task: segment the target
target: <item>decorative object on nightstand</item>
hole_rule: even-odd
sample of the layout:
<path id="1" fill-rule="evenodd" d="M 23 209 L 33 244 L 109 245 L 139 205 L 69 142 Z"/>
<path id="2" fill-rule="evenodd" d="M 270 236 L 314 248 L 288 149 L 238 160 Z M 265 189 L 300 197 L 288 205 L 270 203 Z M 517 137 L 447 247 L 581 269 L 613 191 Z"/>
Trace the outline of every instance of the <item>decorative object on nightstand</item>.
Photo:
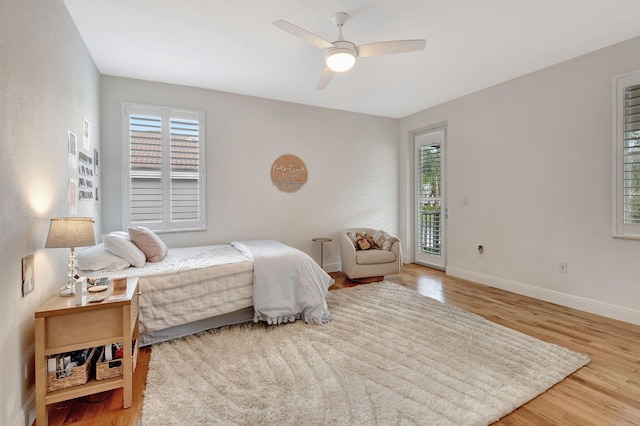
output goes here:
<path id="1" fill-rule="evenodd" d="M 312 241 L 321 243 L 321 261 L 320 263 L 322 269 L 323 267 L 323 249 L 324 243 L 329 242 L 333 241 L 332 240 L 331 238 L 321 237 L 315 237 L 317 238 L 313 238 Z"/>
<path id="2" fill-rule="evenodd" d="M 75 295 L 76 268 L 75 251 L 76 247 L 95 245 L 96 243 L 94 228 L 94 220 L 89 217 L 63 217 L 59 218 L 52 218 L 45 248 L 70 248 L 68 280 L 66 284 L 60 289 L 60 296 L 71 296 Z"/>

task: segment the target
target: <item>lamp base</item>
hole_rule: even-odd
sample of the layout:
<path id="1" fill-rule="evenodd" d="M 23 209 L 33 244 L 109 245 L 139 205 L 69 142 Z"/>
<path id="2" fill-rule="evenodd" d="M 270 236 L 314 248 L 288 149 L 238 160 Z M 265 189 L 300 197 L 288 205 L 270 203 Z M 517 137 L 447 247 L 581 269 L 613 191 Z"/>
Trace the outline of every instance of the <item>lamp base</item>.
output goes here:
<path id="1" fill-rule="evenodd" d="M 75 292 L 73 288 L 68 285 L 64 285 L 60 290 L 60 296 L 66 297 L 75 295 Z"/>

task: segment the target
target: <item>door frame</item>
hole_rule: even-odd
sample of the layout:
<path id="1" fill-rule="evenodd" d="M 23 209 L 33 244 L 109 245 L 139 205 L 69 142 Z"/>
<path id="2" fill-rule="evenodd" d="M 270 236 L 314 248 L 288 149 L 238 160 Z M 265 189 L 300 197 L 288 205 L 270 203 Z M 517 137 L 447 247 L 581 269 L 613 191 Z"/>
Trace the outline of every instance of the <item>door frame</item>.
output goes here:
<path id="1" fill-rule="evenodd" d="M 411 146 L 412 173 L 410 186 L 413 195 L 411 199 L 412 224 L 411 228 L 413 245 L 412 250 L 414 258 L 414 262 L 421 265 L 441 270 L 446 270 L 447 262 L 447 238 L 448 232 L 447 227 L 448 209 L 447 211 L 446 155 L 447 125 L 446 123 L 435 126 L 421 129 L 411 132 L 410 142 Z M 440 194 L 441 210 L 440 225 L 441 229 L 440 252 L 440 256 L 434 256 L 426 255 L 426 260 L 424 254 L 418 252 L 418 246 L 419 242 L 418 233 L 418 201 L 417 174 L 418 170 L 417 145 L 417 137 L 428 135 L 433 134 L 440 143 Z"/>

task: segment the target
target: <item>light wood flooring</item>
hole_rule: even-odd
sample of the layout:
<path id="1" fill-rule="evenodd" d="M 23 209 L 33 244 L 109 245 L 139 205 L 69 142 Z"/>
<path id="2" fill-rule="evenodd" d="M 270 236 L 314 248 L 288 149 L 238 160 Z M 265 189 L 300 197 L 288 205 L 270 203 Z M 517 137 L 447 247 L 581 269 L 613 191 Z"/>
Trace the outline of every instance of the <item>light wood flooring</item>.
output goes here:
<path id="1" fill-rule="evenodd" d="M 400 274 L 386 277 L 387 279 L 449 304 L 468 310 L 495 322 L 535 337 L 588 355 L 592 359 L 590 363 L 549 390 L 500 420 L 496 425 L 640 425 L 640 327 L 545 302 L 447 276 L 442 272 L 415 265 L 404 265 Z M 92 396 L 91 401 L 106 398 L 103 402 L 90 402 L 81 398 L 49 406 L 49 420 L 51 425 L 139 425 L 146 376 L 152 349 L 145 348 L 140 351 L 138 366 L 134 376 L 133 407 L 123 410 L 121 390 Z M 358 285 L 348 280 L 340 273 L 331 273 L 335 281 L 332 290 Z"/>

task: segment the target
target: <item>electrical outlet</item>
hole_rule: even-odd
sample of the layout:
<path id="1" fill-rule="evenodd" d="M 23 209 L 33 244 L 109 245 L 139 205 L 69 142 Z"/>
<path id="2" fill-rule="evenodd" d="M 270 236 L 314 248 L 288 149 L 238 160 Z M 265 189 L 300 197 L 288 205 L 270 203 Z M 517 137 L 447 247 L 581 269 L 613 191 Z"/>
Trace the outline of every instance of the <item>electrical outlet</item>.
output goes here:
<path id="1" fill-rule="evenodd" d="M 561 262 L 560 265 L 560 272 L 566 274 L 567 272 L 568 266 L 567 262 Z"/>

